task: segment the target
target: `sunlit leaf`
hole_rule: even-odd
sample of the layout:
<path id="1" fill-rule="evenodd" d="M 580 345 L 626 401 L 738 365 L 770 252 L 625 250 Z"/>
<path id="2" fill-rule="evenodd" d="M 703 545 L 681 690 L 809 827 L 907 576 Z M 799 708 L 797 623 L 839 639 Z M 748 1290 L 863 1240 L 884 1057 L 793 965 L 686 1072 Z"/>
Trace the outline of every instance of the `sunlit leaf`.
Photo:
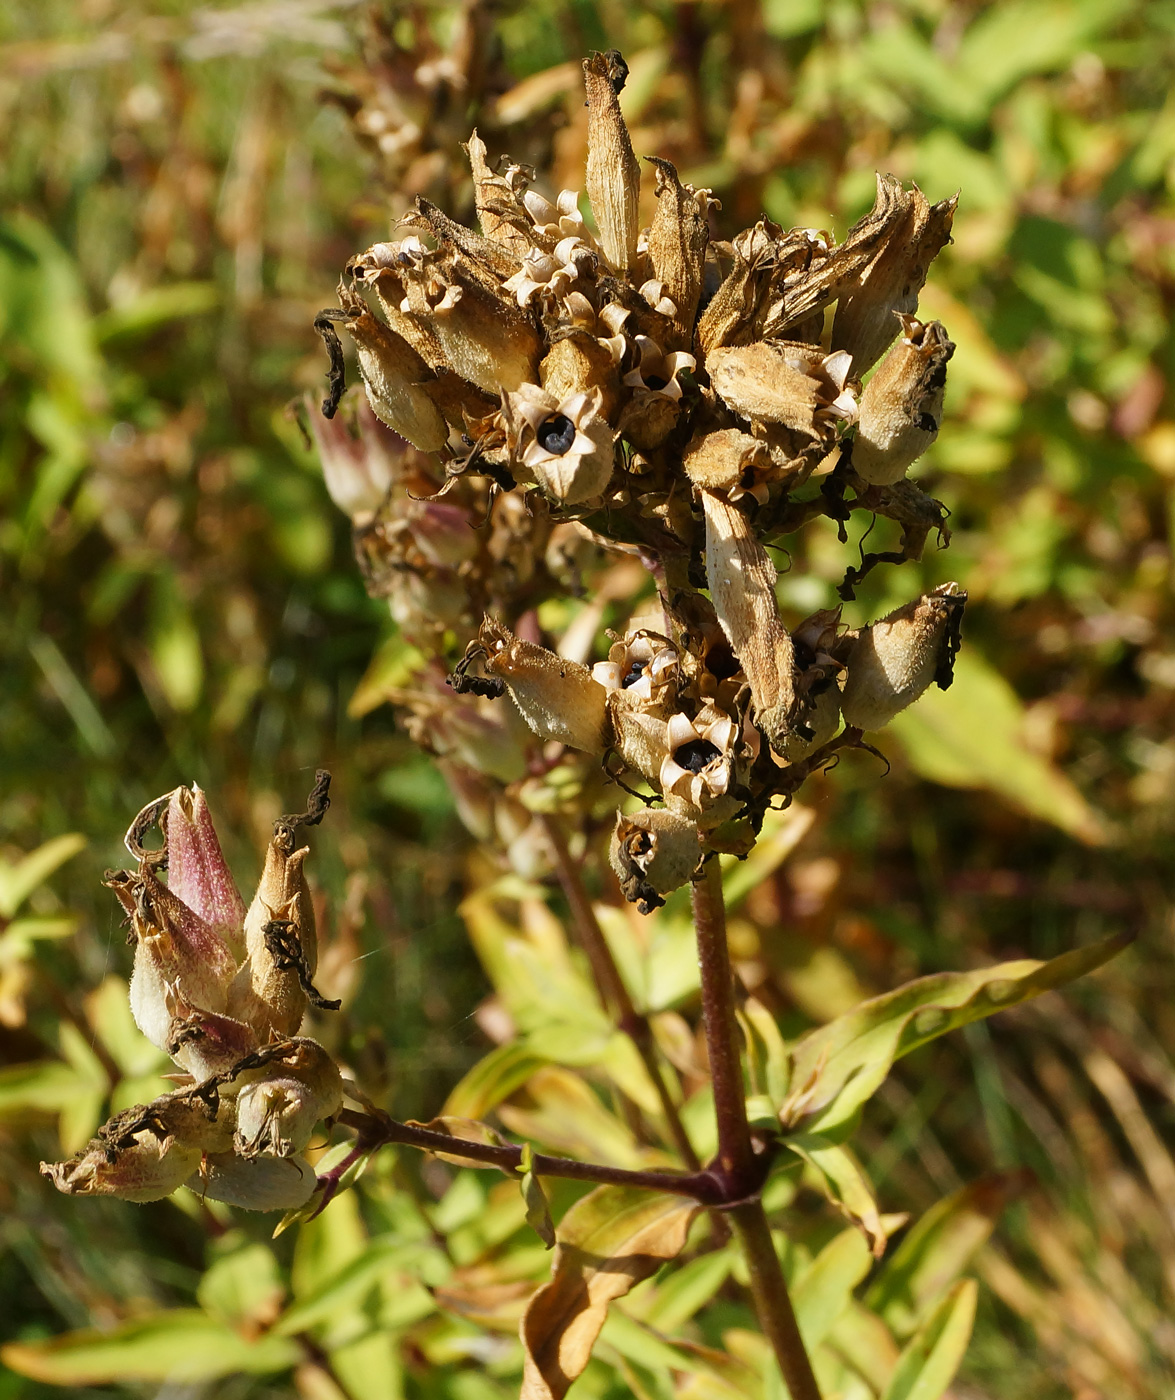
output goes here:
<path id="1" fill-rule="evenodd" d="M 816 1134 L 796 1134 L 785 1139 L 786 1145 L 814 1168 L 827 1196 L 862 1233 L 874 1257 L 880 1258 L 885 1249 L 887 1237 L 871 1186 L 860 1165 L 848 1149 L 834 1144 Z"/>
<path id="2" fill-rule="evenodd" d="M 955 1375 L 968 1345 L 974 1320 L 978 1289 L 975 1281 L 967 1279 L 956 1284 L 915 1335 L 902 1353 L 881 1400 L 940 1400 Z"/>
<path id="3" fill-rule="evenodd" d="M 809 1353 L 818 1346 L 848 1306 L 853 1290 L 867 1274 L 872 1262 L 869 1247 L 859 1230 L 848 1229 L 835 1236 L 800 1273 L 791 1290 L 797 1321 Z"/>
<path id="4" fill-rule="evenodd" d="M 683 1198 L 629 1188 L 603 1186 L 592 1191 L 569 1210 L 559 1225 L 551 1280 L 536 1293 L 526 1311 L 521 1331 L 526 1358 L 521 1400 L 559 1400 L 586 1365 L 611 1303 L 680 1252 L 699 1206 Z"/>
<path id="5" fill-rule="evenodd" d="M 828 1133 L 849 1122 L 887 1076 L 893 1061 L 953 1029 L 1034 997 L 1088 973 L 1109 960 L 1132 942 L 1132 934 L 1120 934 L 1101 942 L 1065 953 L 1047 962 L 1025 959 L 966 972 L 932 974 L 870 1001 L 802 1038 L 792 1050 L 792 1092 L 780 1114 L 785 1125 L 803 1123 L 806 1132 Z"/>
<path id="6" fill-rule="evenodd" d="M 528 1081 L 547 1061 L 535 1053 L 524 1043 L 517 1041 L 496 1048 L 475 1065 L 450 1092 L 443 1109 L 443 1116 L 472 1120 L 483 1118 L 501 1102 Z"/>
<path id="7" fill-rule="evenodd" d="M 63 864 L 84 849 L 87 843 L 86 838 L 78 833 L 72 833 L 51 839 L 13 864 L 0 861 L 0 917 L 11 918 L 30 893 L 43 883 Z"/>

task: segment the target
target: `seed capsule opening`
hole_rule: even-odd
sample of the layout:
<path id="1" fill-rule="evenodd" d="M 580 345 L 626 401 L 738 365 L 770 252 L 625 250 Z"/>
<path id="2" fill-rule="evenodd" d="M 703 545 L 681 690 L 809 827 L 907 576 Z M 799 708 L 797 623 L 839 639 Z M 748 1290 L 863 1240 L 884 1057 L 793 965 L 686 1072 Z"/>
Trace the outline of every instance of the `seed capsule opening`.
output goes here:
<path id="1" fill-rule="evenodd" d="M 576 438 L 576 426 L 566 415 L 558 414 L 539 425 L 536 435 L 539 445 L 547 452 L 555 456 L 564 456 L 571 448 Z"/>

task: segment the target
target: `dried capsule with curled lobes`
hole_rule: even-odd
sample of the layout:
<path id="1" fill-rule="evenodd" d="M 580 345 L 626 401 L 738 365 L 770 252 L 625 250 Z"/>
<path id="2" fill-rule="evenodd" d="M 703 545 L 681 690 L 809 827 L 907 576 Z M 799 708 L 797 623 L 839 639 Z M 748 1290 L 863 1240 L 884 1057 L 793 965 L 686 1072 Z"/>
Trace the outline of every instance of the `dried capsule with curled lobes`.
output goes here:
<path id="1" fill-rule="evenodd" d="M 901 314 L 902 336 L 885 356 L 864 390 L 851 455 L 852 467 L 866 483 L 889 486 L 904 477 L 908 469 L 936 440 L 942 416 L 947 364 L 955 349 L 941 322 L 922 323 L 915 317 Z"/>

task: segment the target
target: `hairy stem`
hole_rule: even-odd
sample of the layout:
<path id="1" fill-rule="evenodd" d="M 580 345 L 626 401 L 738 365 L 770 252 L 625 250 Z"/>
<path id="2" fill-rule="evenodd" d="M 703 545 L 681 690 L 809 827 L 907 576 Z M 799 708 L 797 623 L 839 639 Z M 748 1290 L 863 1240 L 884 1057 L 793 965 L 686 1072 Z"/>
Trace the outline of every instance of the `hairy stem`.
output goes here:
<path id="1" fill-rule="evenodd" d="M 522 1149 L 518 1146 L 489 1144 L 467 1140 L 410 1123 L 402 1123 L 381 1114 L 377 1116 L 346 1109 L 337 1115 L 337 1121 L 358 1131 L 362 1148 L 371 1150 L 388 1143 L 399 1143 L 511 1172 L 522 1162 Z M 635 1171 L 536 1153 L 530 1158 L 535 1175 L 592 1181 L 596 1183 L 641 1187 L 689 1197 L 707 1205 L 718 1204 L 722 1198 L 721 1184 L 714 1174 L 704 1170 L 688 1173 L 665 1171 Z"/>
<path id="2" fill-rule="evenodd" d="M 656 1090 L 671 1137 L 682 1160 L 695 1172 L 701 1164 L 686 1133 L 657 1055 L 652 1031 L 647 1017 L 636 1010 L 603 933 L 575 862 L 571 858 L 564 833 L 556 819 L 545 815 L 539 817 L 551 849 L 558 878 L 569 904 L 579 940 L 587 956 L 606 1009 L 614 1016 L 619 1027 L 632 1041 Z"/>
<path id="3" fill-rule="evenodd" d="M 733 1207 L 730 1214 L 747 1262 L 755 1307 L 765 1334 L 772 1346 L 792 1400 L 820 1400 L 820 1392 L 799 1329 L 762 1203 L 756 1199 Z"/>
<path id="4" fill-rule="evenodd" d="M 747 1119 L 739 1031 L 736 1018 L 734 983 L 727 942 L 725 914 L 719 861 L 712 857 L 691 886 L 701 988 L 703 1019 L 709 1056 L 718 1133 L 718 1165 L 729 1186 L 727 1199 L 736 1200 L 753 1193 L 761 1183 L 762 1171 L 753 1151 Z"/>

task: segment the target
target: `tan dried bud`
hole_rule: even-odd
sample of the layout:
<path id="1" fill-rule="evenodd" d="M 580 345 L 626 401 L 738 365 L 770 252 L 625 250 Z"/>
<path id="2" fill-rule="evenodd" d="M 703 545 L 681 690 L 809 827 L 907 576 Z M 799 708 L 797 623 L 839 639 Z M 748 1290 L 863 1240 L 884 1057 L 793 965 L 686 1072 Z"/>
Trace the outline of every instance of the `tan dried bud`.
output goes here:
<path id="1" fill-rule="evenodd" d="M 313 1168 L 303 1158 L 263 1156 L 245 1158 L 231 1152 L 206 1155 L 198 1172 L 187 1181 L 188 1187 L 197 1194 L 238 1208 L 264 1212 L 296 1209 L 306 1203 L 315 1190 L 316 1178 Z"/>
<path id="2" fill-rule="evenodd" d="M 706 520 L 706 569 L 711 599 L 723 629 L 751 687 L 756 722 L 777 751 L 793 728 L 797 707 L 793 642 L 779 615 L 775 589 L 778 576 L 776 568 L 752 530 L 746 516 L 724 496 L 708 491 L 700 492 Z"/>
<path id="3" fill-rule="evenodd" d="M 135 947 L 134 967 L 130 987 L 131 1011 L 140 1030 L 158 1048 L 167 1050 L 172 1017 L 168 1001 L 177 990 L 191 1005 L 215 1012 L 223 1011 L 237 962 L 225 941 L 218 932 L 149 873 L 109 872 L 105 880 L 129 915 Z"/>
<path id="4" fill-rule="evenodd" d="M 561 402 L 537 385 L 527 383 L 513 393 L 503 393 L 502 410 L 512 461 L 521 470 L 519 474 L 535 481 L 550 499 L 573 504 L 594 498 L 606 488 L 614 467 L 614 432 L 601 413 L 602 395 L 600 389 L 578 393 Z"/>
<path id="5" fill-rule="evenodd" d="M 588 110 L 588 150 L 585 185 L 599 231 L 599 240 L 605 256 L 613 270 L 625 272 L 635 263 L 639 223 L 640 170 L 622 114 L 618 98 L 627 70 L 618 52 L 594 53 L 583 63 Z"/>
<path id="6" fill-rule="evenodd" d="M 871 484 L 890 485 L 902 478 L 911 464 L 927 450 L 937 437 L 942 415 L 947 363 L 956 349 L 939 321 L 924 324 L 912 316 L 899 313 L 903 334 L 881 362 L 863 392 L 851 463 L 858 475 Z"/>
<path id="7" fill-rule="evenodd" d="M 252 1157 L 261 1153 L 286 1158 L 300 1153 L 308 1144 L 317 1123 L 336 1114 L 342 1102 L 342 1082 L 337 1066 L 323 1047 L 313 1040 L 302 1038 L 293 1042 L 290 1052 L 243 1085 L 237 1096 L 234 1148 L 241 1156 Z"/>
<path id="8" fill-rule="evenodd" d="M 502 680 L 530 728 L 542 739 L 556 741 L 587 753 L 602 754 L 608 742 L 607 691 L 593 677 L 589 667 L 563 658 L 541 646 L 519 638 L 488 616 L 482 624 L 478 641 L 484 650 L 485 671 Z"/>
<path id="9" fill-rule="evenodd" d="M 432 378 L 431 370 L 407 341 L 375 318 L 356 295 L 346 307 L 350 317 L 342 323 L 357 347 L 360 370 L 372 409 L 382 422 L 422 451 L 437 451 L 447 442 L 448 429 L 443 415 L 426 392 L 423 382 Z"/>
<path id="10" fill-rule="evenodd" d="M 697 434 L 687 446 L 683 455 L 683 467 L 690 480 L 698 489 L 726 493 L 733 502 L 745 494 L 754 497 L 758 503 L 765 504 L 768 495 L 767 484 L 773 474 L 769 449 L 764 442 L 738 429 L 731 428 Z"/>
<path id="11" fill-rule="evenodd" d="M 127 1110 L 110 1120 L 84 1150 L 66 1162 L 40 1164 L 40 1170 L 63 1194 L 109 1196 L 141 1203 L 163 1199 L 183 1184 L 200 1163 L 203 1151 L 222 1149 L 231 1139 L 231 1113 L 215 1110 L 188 1091 L 179 1091 Z"/>
<path id="12" fill-rule="evenodd" d="M 664 903 L 664 896 L 687 883 L 697 868 L 701 855 L 698 826 L 689 819 L 665 810 L 646 809 L 630 815 L 619 814 L 610 849 L 610 860 L 626 898 L 639 906 L 640 912 L 647 914 Z"/>
<path id="13" fill-rule="evenodd" d="M 831 340 L 833 350 L 846 350 L 853 358 L 854 373 L 861 378 L 890 346 L 899 329 L 893 312 L 913 314 L 933 259 L 949 240 L 958 195 L 931 205 L 916 184 L 907 192 L 895 177 L 877 174 L 877 197 L 872 211 L 851 232 L 846 242 L 869 243 L 871 257 L 856 273 L 841 284 Z"/>
<path id="14" fill-rule="evenodd" d="M 921 696 L 933 681 L 945 690 L 951 684 L 953 664 L 960 642 L 960 626 L 967 595 L 952 581 L 907 604 L 877 622 L 848 637 L 847 664 L 841 698 L 841 709 L 846 725 L 868 731 L 880 728 Z"/>
<path id="15" fill-rule="evenodd" d="M 656 171 L 657 208 L 648 233 L 648 252 L 656 278 L 664 284 L 667 295 L 675 305 L 673 319 L 681 335 L 681 344 L 690 344 L 704 279 L 705 263 L 709 239 L 707 211 L 712 201 L 708 190 L 695 190 L 693 186 L 681 182 L 674 166 L 667 160 L 649 158 Z"/>
<path id="16" fill-rule="evenodd" d="M 171 794 L 165 818 L 168 848 L 168 890 L 224 939 L 231 952 L 239 958 L 243 953 L 243 927 L 245 905 L 223 855 L 204 793 L 196 784 L 192 788 L 178 787 Z"/>

